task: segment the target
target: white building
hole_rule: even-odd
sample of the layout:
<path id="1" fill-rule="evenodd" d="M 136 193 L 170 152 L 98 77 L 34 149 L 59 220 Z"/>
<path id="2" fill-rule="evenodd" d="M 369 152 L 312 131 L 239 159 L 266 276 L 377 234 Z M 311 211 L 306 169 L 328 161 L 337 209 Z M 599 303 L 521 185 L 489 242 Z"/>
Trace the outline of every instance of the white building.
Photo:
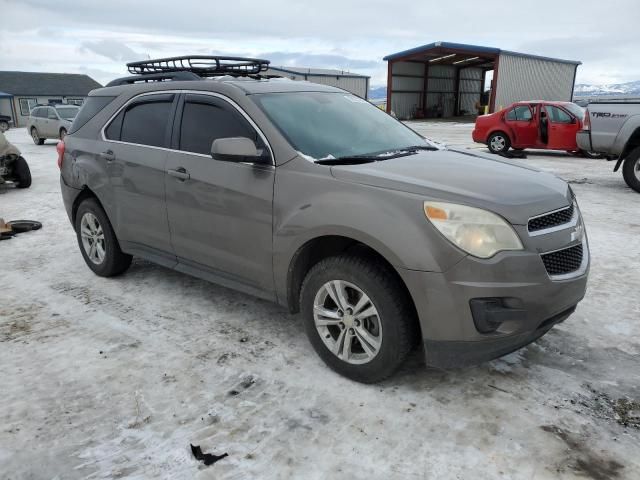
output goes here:
<path id="1" fill-rule="evenodd" d="M 299 81 L 307 81 L 315 83 L 337 87 L 348 91 L 362 98 L 367 99 L 370 77 L 349 72 L 343 70 L 291 67 L 278 67 L 270 66 L 264 74 L 271 76 L 276 76 Z"/>

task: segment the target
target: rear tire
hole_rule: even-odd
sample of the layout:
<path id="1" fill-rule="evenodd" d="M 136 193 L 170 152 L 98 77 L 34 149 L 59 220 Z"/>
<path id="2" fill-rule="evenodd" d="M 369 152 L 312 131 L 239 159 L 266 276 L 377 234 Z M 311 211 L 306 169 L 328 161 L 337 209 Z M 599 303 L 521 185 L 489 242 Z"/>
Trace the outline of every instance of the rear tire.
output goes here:
<path id="1" fill-rule="evenodd" d="M 488 140 L 487 145 L 491 153 L 498 154 L 505 153 L 509 150 L 510 146 L 510 139 L 505 133 L 501 132 L 495 132 L 490 136 Z"/>
<path id="2" fill-rule="evenodd" d="M 628 186 L 640 194 L 640 147 L 636 147 L 627 157 L 624 162 L 622 170 L 623 177 Z"/>
<path id="3" fill-rule="evenodd" d="M 32 139 L 36 145 L 43 145 L 45 141 L 45 139 L 39 137 L 39 133 L 35 127 L 31 127 L 31 135 Z"/>
<path id="4" fill-rule="evenodd" d="M 13 167 L 14 171 L 14 177 L 16 181 L 16 187 L 22 189 L 31 187 L 32 179 L 30 169 L 26 161 L 23 157 L 20 156 L 15 159 Z"/>
<path id="5" fill-rule="evenodd" d="M 324 259 L 310 269 L 302 285 L 300 304 L 306 333 L 314 349 L 326 364 L 336 372 L 355 381 L 366 383 L 378 382 L 393 374 L 406 358 L 412 347 L 418 331 L 417 322 L 411 300 L 392 273 L 378 262 L 351 255 L 343 255 Z"/>
<path id="6" fill-rule="evenodd" d="M 106 214 L 95 198 L 87 198 L 79 205 L 75 219 L 75 226 L 79 248 L 88 267 L 99 276 L 108 277 L 119 275 L 128 269 L 132 260 L 132 256 L 122 252 L 115 234 Z"/>

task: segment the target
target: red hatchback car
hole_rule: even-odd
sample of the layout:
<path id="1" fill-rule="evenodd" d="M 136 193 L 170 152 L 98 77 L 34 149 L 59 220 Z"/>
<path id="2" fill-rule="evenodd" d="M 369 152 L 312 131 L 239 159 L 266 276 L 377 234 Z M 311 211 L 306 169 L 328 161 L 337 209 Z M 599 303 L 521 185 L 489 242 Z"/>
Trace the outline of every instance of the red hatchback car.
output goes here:
<path id="1" fill-rule="evenodd" d="M 576 134 L 582 127 L 584 111 L 580 106 L 570 102 L 530 101 L 524 101 L 515 103 L 500 111 L 487 115 L 479 116 L 476 120 L 472 136 L 475 142 L 486 144 L 492 153 L 504 153 L 510 148 L 518 150 L 529 148 L 541 149 L 562 150 L 570 152 L 581 152 L 576 143 Z"/>

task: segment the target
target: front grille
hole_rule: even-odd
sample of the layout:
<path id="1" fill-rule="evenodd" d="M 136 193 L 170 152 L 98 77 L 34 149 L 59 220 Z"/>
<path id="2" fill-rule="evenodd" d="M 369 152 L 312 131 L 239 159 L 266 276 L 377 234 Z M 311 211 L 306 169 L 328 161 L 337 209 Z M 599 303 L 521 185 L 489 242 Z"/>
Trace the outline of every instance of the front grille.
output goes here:
<path id="1" fill-rule="evenodd" d="M 528 231 L 533 232 L 561 225 L 569 222 L 573 216 L 574 212 L 574 205 L 572 204 L 567 208 L 534 218 L 528 221 Z"/>
<path id="2" fill-rule="evenodd" d="M 546 254 L 541 255 L 542 260 L 549 275 L 559 275 L 571 273 L 579 269 L 583 258 L 583 245 L 577 245 L 565 249 Z"/>

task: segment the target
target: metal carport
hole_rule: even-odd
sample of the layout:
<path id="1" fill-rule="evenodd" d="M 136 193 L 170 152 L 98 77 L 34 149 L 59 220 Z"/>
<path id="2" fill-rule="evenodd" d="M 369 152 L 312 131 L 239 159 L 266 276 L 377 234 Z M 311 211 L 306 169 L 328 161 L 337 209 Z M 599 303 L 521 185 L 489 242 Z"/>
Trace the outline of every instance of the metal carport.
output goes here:
<path id="1" fill-rule="evenodd" d="M 387 112 L 394 112 L 398 118 L 449 117 L 475 113 L 477 104 L 482 97 L 487 72 L 493 70 L 490 96 L 488 100 L 489 111 L 492 112 L 515 101 L 535 99 L 571 101 L 577 66 L 580 62 L 519 53 L 491 47 L 445 42 L 436 42 L 389 55 L 383 58 L 388 62 L 387 95 Z"/>

